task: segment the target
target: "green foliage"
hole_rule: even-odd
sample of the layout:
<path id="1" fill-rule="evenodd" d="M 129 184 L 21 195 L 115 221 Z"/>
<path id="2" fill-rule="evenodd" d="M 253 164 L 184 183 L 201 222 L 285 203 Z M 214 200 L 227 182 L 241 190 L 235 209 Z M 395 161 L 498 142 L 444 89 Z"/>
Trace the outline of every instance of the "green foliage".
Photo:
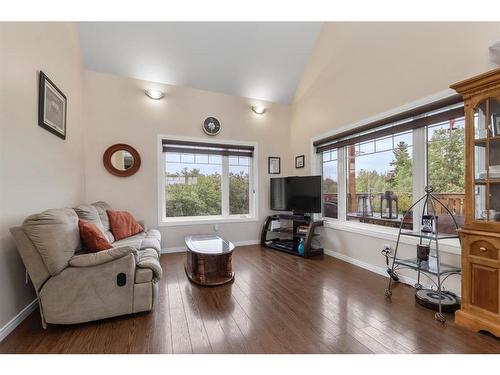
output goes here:
<path id="1" fill-rule="evenodd" d="M 464 175 L 465 171 L 464 144 L 464 128 L 456 129 L 439 129 L 434 132 L 428 146 L 428 180 L 437 193 L 463 193 L 465 189 Z M 412 160 L 406 143 L 401 141 L 393 152 L 394 157 L 391 163 L 392 170 L 386 174 L 375 171 L 360 170 L 356 178 L 356 193 L 371 193 L 373 198 L 373 211 L 380 211 L 380 193 L 390 190 L 397 194 L 399 202 L 399 212 L 407 211 L 412 204 L 412 183 Z"/>
<path id="2" fill-rule="evenodd" d="M 337 188 L 338 184 L 337 181 L 335 181 L 328 177 L 327 177 L 323 179 L 323 193 L 328 194 L 337 194 L 338 192 Z"/>
<path id="3" fill-rule="evenodd" d="M 439 129 L 434 132 L 428 147 L 428 180 L 430 185 L 432 185 L 437 193 L 464 193 L 465 189 L 465 160 L 464 153 L 465 149 L 464 140 L 464 128 L 452 129 Z"/>
<path id="4" fill-rule="evenodd" d="M 221 215 L 222 211 L 221 175 L 217 173 L 206 175 L 201 174 L 199 170 L 195 168 L 191 170 L 184 168 L 180 173 L 167 173 L 166 177 L 179 179 L 179 183 L 168 183 L 166 186 L 166 217 L 196 216 Z M 235 173 L 229 173 L 230 197 L 230 214 L 245 214 L 249 213 L 249 197 L 248 186 L 249 176 L 245 173 L 233 174 Z"/>
<path id="5" fill-rule="evenodd" d="M 249 214 L 249 178 L 248 173 L 245 173 L 241 170 L 240 173 L 234 173 L 230 172 L 229 177 L 229 192 L 230 192 L 229 196 L 230 214 Z"/>
<path id="6" fill-rule="evenodd" d="M 412 204 L 412 161 L 408 150 L 408 146 L 405 142 L 401 141 L 393 152 L 394 158 L 390 165 L 394 168 L 387 173 L 380 173 L 377 171 L 360 170 L 356 178 L 356 193 L 368 193 L 372 194 L 373 200 L 373 211 L 380 212 L 380 193 L 390 190 L 394 192 L 398 197 L 398 208 L 400 213 L 407 211 Z"/>

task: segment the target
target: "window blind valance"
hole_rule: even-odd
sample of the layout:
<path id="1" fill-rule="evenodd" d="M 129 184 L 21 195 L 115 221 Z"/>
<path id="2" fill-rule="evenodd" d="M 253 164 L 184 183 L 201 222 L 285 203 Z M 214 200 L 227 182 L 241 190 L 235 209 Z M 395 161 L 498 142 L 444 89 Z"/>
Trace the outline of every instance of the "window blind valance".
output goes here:
<path id="1" fill-rule="evenodd" d="M 352 129 L 315 141 L 313 144 L 316 148 L 316 152 L 320 153 L 345 146 L 376 138 L 387 136 L 437 123 L 454 119 L 464 116 L 463 100 L 461 95 L 454 95 L 447 98 L 434 102 L 375 121 L 356 128 Z"/>
<path id="2" fill-rule="evenodd" d="M 162 139 L 163 152 L 171 152 L 195 154 L 206 154 L 228 156 L 242 156 L 253 157 L 254 147 L 255 146 L 226 144 L 213 143 L 209 143 L 190 141 L 185 141 Z"/>

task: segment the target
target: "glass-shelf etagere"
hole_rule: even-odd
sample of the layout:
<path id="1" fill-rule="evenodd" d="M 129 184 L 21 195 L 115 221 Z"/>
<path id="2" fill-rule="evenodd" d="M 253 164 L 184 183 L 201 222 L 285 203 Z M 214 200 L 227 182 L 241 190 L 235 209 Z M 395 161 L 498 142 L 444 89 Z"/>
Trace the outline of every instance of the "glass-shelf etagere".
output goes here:
<path id="1" fill-rule="evenodd" d="M 439 245 L 439 241 L 447 239 L 455 239 L 460 238 L 458 234 L 439 233 L 436 213 L 439 205 L 451 218 L 458 231 L 458 225 L 450 210 L 437 198 L 433 194 L 433 187 L 428 185 L 425 189 L 426 194 L 416 201 L 407 212 L 411 212 L 422 201 L 422 219 L 428 221 L 429 225 L 424 225 L 420 231 L 411 231 L 403 229 L 403 224 L 405 217 L 402 219 L 393 256 L 386 253 L 387 260 L 392 259 L 392 265 L 388 271 L 390 276 L 389 279 L 388 287 L 385 291 L 385 296 L 390 299 L 392 296 L 392 280 L 398 280 L 397 271 L 403 269 L 411 269 L 417 271 L 417 283 L 415 287 L 417 290 L 416 298 L 419 299 L 419 290 L 424 291 L 420 282 L 422 274 L 428 277 L 428 279 L 435 286 L 436 290 L 426 290 L 436 295 L 438 310 L 435 315 L 435 319 L 443 323 L 447 320 L 443 312 L 443 304 L 448 303 L 452 306 L 458 306 L 459 302 L 454 294 L 444 291 L 443 284 L 449 276 L 462 273 L 460 267 L 458 267 L 441 263 Z M 427 259 L 420 258 L 406 259 L 401 259 L 397 257 L 401 236 L 406 236 L 418 238 L 419 245 L 424 245 L 428 248 L 429 252 Z M 429 276 L 435 276 L 436 280 Z"/>

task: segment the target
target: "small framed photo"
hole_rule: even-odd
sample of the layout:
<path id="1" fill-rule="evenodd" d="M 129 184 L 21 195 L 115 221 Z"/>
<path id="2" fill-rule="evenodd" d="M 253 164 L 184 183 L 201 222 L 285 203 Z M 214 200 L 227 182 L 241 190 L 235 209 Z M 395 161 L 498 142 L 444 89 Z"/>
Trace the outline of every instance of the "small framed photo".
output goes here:
<path id="1" fill-rule="evenodd" d="M 305 157 L 304 155 L 300 155 L 295 157 L 295 168 L 304 168 L 305 164 Z"/>
<path id="2" fill-rule="evenodd" d="M 271 174 L 279 174 L 281 173 L 280 168 L 280 157 L 268 157 L 268 173 Z"/>
<path id="3" fill-rule="evenodd" d="M 67 98 L 59 88 L 40 70 L 39 79 L 39 94 L 38 117 L 38 125 L 64 140 L 66 137 L 66 120 Z"/>
<path id="4" fill-rule="evenodd" d="M 498 114 L 492 114 L 492 130 L 493 136 L 500 136 L 500 114 L 496 113 Z"/>

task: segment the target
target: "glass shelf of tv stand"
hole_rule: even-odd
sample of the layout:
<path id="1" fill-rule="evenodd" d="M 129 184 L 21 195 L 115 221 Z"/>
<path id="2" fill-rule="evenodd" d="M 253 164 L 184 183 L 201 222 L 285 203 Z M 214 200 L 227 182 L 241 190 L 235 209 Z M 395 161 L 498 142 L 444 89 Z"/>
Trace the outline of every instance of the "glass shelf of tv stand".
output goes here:
<path id="1" fill-rule="evenodd" d="M 402 231 L 401 230 L 400 235 L 414 237 L 424 239 L 433 240 L 454 239 L 458 239 L 459 235 L 457 234 L 439 233 L 430 233 L 418 231 Z"/>

